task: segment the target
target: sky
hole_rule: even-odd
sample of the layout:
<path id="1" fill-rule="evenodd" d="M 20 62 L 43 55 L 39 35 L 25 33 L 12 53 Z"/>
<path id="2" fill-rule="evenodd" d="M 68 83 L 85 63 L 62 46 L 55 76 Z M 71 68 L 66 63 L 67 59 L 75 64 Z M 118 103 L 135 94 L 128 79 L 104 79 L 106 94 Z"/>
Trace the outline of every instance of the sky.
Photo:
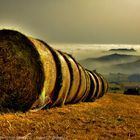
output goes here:
<path id="1" fill-rule="evenodd" d="M 25 34 L 29 36 L 33 36 L 33 37 L 42 39 L 50 43 L 67 43 L 104 44 L 140 44 L 140 0 L 0 0 L 0 29 L 8 28 L 20 31 Z"/>

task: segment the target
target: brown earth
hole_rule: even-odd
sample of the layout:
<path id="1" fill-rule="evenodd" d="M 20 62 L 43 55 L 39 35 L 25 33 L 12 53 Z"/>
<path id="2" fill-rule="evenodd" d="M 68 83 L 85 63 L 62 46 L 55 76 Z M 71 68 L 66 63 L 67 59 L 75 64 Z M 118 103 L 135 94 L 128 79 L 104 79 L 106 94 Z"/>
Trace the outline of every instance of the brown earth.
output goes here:
<path id="1" fill-rule="evenodd" d="M 128 95 L 130 96 L 119 94 L 108 94 L 103 97 L 95 102 L 89 103 L 82 103 L 71 105 L 67 105 L 61 108 L 54 108 L 46 110 L 42 110 L 37 112 L 17 113 L 13 114 L 9 113 L 10 114 L 0 114 L 0 139 L 37 139 L 42 140 L 51 139 L 55 140 L 66 139 L 90 140 L 140 140 L 140 96 L 134 96 Z"/>

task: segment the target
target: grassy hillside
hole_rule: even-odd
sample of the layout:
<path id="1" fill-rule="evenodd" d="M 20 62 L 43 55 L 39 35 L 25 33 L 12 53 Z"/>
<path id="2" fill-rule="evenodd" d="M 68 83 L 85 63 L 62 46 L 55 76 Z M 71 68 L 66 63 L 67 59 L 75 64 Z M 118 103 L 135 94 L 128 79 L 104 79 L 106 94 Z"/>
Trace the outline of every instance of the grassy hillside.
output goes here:
<path id="1" fill-rule="evenodd" d="M 92 103 L 82 103 L 71 105 L 67 105 L 61 108 L 54 108 L 47 110 L 43 110 L 36 112 L 19 113 L 11 114 L 12 113 L 6 114 L 0 114 L 0 134 L 1 138 L 5 136 L 21 136 L 22 138 L 33 139 L 33 138 L 40 139 L 78 139 L 89 140 L 87 139 L 96 140 L 136 140 L 140 139 L 140 96 L 130 96 L 119 94 L 106 94 L 104 97 Z"/>

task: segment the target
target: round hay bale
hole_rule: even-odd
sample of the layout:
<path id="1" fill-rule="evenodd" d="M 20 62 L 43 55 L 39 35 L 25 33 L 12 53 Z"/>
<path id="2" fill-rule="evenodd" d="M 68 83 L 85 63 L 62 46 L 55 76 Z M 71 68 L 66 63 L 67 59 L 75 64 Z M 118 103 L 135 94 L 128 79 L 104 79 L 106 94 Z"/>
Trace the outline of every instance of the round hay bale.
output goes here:
<path id="1" fill-rule="evenodd" d="M 68 94 L 69 94 L 70 85 L 71 81 L 70 73 L 67 61 L 66 60 L 62 54 L 58 52 L 57 53 L 57 54 L 60 60 L 61 64 L 62 75 L 62 79 L 61 90 L 59 92 L 58 98 L 57 98 L 56 103 L 53 104 L 56 105 L 54 104 L 58 105 L 62 105 L 60 106 L 64 105 Z"/>
<path id="2" fill-rule="evenodd" d="M 46 43 L 40 40 L 35 39 L 31 38 L 29 38 L 36 47 L 37 51 L 39 52 L 41 61 L 43 65 L 44 73 L 45 78 L 43 88 L 41 93 L 39 97 L 32 106 L 31 109 L 39 109 L 43 108 L 51 102 L 51 98 L 55 88 L 57 75 L 57 67 L 55 58 L 53 54 L 55 53 L 53 49 Z"/>
<path id="3" fill-rule="evenodd" d="M 105 88 L 105 93 L 107 93 L 109 88 L 109 84 L 107 80 L 105 80 L 107 79 L 102 76 L 104 82 Z"/>
<path id="4" fill-rule="evenodd" d="M 81 100 L 84 102 L 89 94 L 91 83 L 90 77 L 88 72 L 89 71 L 85 70 L 86 78 L 86 90 L 84 95 Z"/>
<path id="5" fill-rule="evenodd" d="M 68 93 L 70 85 L 70 74 L 67 63 L 66 62 L 63 56 L 57 51 L 52 48 L 47 44 L 44 41 L 40 40 L 39 41 L 44 44 L 46 48 L 50 50 L 53 56 L 53 58 L 55 62 L 55 64 L 56 70 L 54 71 L 55 73 L 52 72 L 48 75 L 50 79 L 52 79 L 53 75 L 56 75 L 56 80 L 52 81 L 50 80 L 50 84 L 55 84 L 55 85 L 52 92 L 51 92 L 49 96 L 51 100 L 51 102 L 50 107 L 63 105 L 65 103 L 66 97 Z M 49 69 L 51 70 L 54 68 L 50 65 L 49 64 Z M 50 87 L 45 87 L 48 88 Z M 48 82 L 47 80 L 46 82 Z M 54 82 L 55 81 L 57 82 Z"/>
<path id="6" fill-rule="evenodd" d="M 93 76 L 92 72 L 88 71 L 87 71 L 90 77 L 90 88 L 89 93 L 85 100 L 86 102 L 90 101 L 94 101 L 95 99 L 95 95 L 97 91 L 97 82 L 95 77 Z"/>
<path id="7" fill-rule="evenodd" d="M 78 65 L 73 57 L 68 54 L 64 53 L 61 53 L 64 57 L 67 63 L 69 68 L 70 74 L 71 79 L 69 92 L 66 99 L 66 104 L 71 103 L 71 102 L 74 98 L 76 94 L 78 91 L 78 90 L 80 83 L 80 72 L 78 66 Z"/>
<path id="8" fill-rule="evenodd" d="M 99 98 L 101 93 L 102 93 L 102 82 L 101 78 L 96 74 L 98 73 L 92 72 L 92 75 L 95 77 L 97 85 L 97 89 L 95 94 L 94 97 L 95 99 Z"/>
<path id="9" fill-rule="evenodd" d="M 49 47 L 49 45 L 45 42 L 41 40 L 38 40 L 43 44 L 44 44 L 46 48 L 48 48 L 51 52 L 53 56 L 54 62 L 55 60 L 56 71 L 56 81 L 55 79 L 56 83 L 55 81 L 55 86 L 52 92 L 53 93 L 49 93 L 51 94 L 49 95 L 51 99 L 51 102 L 50 107 L 54 106 L 56 103 L 57 97 L 58 99 L 59 92 L 61 89 L 63 80 L 62 71 L 61 61 L 59 56 L 55 50 L 53 48 Z M 55 73 L 50 73 L 52 74 L 48 76 L 51 78 L 51 76 L 55 74 Z M 51 64 L 49 67 L 51 71 Z M 54 84 L 53 82 L 52 84 Z"/>
<path id="10" fill-rule="evenodd" d="M 80 85 L 77 93 L 73 100 L 72 99 L 71 103 L 76 103 L 80 101 L 81 101 L 81 100 L 84 95 L 86 91 L 86 76 L 85 71 L 82 66 L 78 64 L 78 66 L 80 70 Z"/>
<path id="11" fill-rule="evenodd" d="M 99 73 L 96 74 L 101 78 L 102 84 L 102 92 L 99 97 L 101 97 L 107 92 L 108 88 L 108 83 L 104 77 Z"/>
<path id="12" fill-rule="evenodd" d="M 100 84 L 99 82 L 101 89 L 102 89 L 100 93 L 99 93 L 97 98 L 99 98 L 103 96 L 105 92 L 105 87 L 104 82 L 102 76 L 98 73 L 96 73 L 98 76 L 100 80 Z"/>
<path id="13" fill-rule="evenodd" d="M 39 96 L 43 87 L 44 81 L 45 80 L 43 67 L 40 58 L 40 56 L 35 46 L 27 37 L 20 33 L 16 31 L 10 30 L 0 30 L 0 111 L 24 111 L 24 112 L 28 110 Z"/>
<path id="14" fill-rule="evenodd" d="M 65 59 L 61 53 L 57 51 L 55 51 L 56 55 L 58 59 L 57 62 L 56 60 L 57 65 L 59 65 L 59 68 L 57 66 L 58 71 L 57 75 L 58 79 L 57 77 L 57 82 L 59 85 L 60 86 L 59 89 L 55 89 L 54 96 L 53 94 L 52 101 L 53 101 L 52 106 L 60 106 L 64 105 L 68 94 L 70 88 L 70 84 L 71 80 L 70 77 L 70 73 L 68 65 Z M 59 64 L 58 63 L 59 60 Z"/>

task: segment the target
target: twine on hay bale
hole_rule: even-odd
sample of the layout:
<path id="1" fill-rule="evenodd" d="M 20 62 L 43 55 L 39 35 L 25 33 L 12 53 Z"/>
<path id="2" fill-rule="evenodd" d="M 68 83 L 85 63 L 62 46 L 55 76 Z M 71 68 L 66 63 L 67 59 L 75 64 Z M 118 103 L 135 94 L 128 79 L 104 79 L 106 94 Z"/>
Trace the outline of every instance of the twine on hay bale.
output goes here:
<path id="1" fill-rule="evenodd" d="M 16 31 L 6 30 L 0 30 L 0 111 L 6 111 L 10 110 L 17 111 L 27 111 L 38 97 L 41 92 L 44 80 L 44 72 L 41 61 L 40 62 L 40 57 L 34 45 L 27 37 L 20 33 Z"/>

